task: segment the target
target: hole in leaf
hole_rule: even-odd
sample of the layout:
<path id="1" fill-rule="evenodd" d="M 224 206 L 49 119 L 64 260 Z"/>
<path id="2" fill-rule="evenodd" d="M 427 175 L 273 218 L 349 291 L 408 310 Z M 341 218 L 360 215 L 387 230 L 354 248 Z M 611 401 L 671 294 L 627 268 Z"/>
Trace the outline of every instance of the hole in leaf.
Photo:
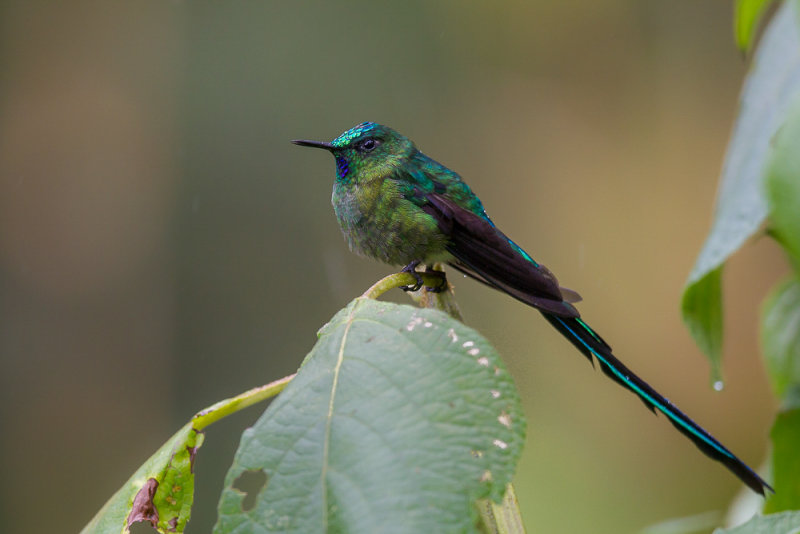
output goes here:
<path id="1" fill-rule="evenodd" d="M 131 525 L 129 530 L 130 534 L 156 534 L 158 533 L 157 529 L 152 526 L 149 521 L 139 521 L 132 524 Z"/>
<path id="2" fill-rule="evenodd" d="M 245 471 L 235 480 L 232 486 L 235 489 L 245 494 L 245 496 L 242 500 L 241 507 L 244 512 L 251 510 L 255 506 L 256 498 L 266 485 L 268 477 L 262 469 Z"/>

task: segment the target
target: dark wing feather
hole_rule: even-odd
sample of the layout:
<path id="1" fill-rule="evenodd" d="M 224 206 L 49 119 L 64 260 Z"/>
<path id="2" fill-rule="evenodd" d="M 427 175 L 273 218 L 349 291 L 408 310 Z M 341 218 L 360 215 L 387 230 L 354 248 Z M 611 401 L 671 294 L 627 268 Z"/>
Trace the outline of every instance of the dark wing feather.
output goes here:
<path id="1" fill-rule="evenodd" d="M 578 317 L 579 313 L 564 297 L 555 277 L 548 269 L 528 259 L 514 247 L 509 239 L 488 220 L 459 206 L 442 195 L 433 192 L 424 194 L 427 202 L 421 207 L 436 220 L 439 228 L 451 239 L 447 249 L 455 259 L 453 266 L 469 276 L 490 286 L 505 292 L 523 302 L 543 311 L 562 317 Z M 580 299 L 575 292 L 569 291 L 570 300 Z"/>

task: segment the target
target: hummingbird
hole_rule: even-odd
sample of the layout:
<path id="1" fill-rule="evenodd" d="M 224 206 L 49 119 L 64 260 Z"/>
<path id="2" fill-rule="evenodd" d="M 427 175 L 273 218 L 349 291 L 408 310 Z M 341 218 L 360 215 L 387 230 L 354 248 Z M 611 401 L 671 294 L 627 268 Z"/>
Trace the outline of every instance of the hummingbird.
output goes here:
<path id="1" fill-rule="evenodd" d="M 560 286 L 555 276 L 501 231 L 488 216 L 481 201 L 457 173 L 422 153 L 408 137 L 386 126 L 371 122 L 365 122 L 346 131 L 330 142 L 294 140 L 293 144 L 327 150 L 333 154 L 336 164 L 336 176 L 333 187 L 332 202 L 337 220 L 352 252 L 392 265 L 405 266 L 402 270 L 415 276 L 416 284 L 405 290 L 419 290 L 424 283 L 417 269 L 423 265 L 429 273 L 434 263 L 445 263 L 468 276 L 534 308 L 593 364 L 597 362 L 604 373 L 618 384 L 634 393 L 651 411 L 663 413 L 674 426 L 708 456 L 724 465 L 753 491 L 764 496 L 765 490 L 774 491 L 763 479 L 712 436 L 615 357 L 610 346 L 583 320 L 574 304 L 582 299 L 576 292 Z M 444 280 L 428 290 L 439 291 L 448 286 Z"/>

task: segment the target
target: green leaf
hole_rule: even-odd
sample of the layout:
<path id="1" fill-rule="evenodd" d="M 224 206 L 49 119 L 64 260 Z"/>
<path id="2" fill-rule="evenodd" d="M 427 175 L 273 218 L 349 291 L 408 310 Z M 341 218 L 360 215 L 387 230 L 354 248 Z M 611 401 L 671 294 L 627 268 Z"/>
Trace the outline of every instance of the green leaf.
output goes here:
<path id="1" fill-rule="evenodd" d="M 765 301 L 762 308 L 760 341 L 770 381 L 777 397 L 782 399 L 790 385 L 800 385 L 800 280 L 795 276 L 778 285 L 770 294 Z"/>
<path id="2" fill-rule="evenodd" d="M 745 523 L 736 527 L 725 529 L 716 529 L 713 534 L 796 534 L 800 533 L 800 512 L 782 512 L 784 513 L 773 514 L 765 516 L 755 516 Z"/>
<path id="3" fill-rule="evenodd" d="M 476 500 L 489 497 L 499 501 L 511 477 L 523 446 L 525 423 L 515 387 L 501 360 L 489 343 L 474 330 L 438 311 L 358 298 L 341 311 L 320 332 L 320 338 L 293 381 L 243 437 L 220 500 L 216 533 L 275 532 L 476 532 Z M 245 505 L 242 492 L 234 487 L 242 474 L 264 472 L 267 486 L 259 492 L 252 507 Z"/>
<path id="4" fill-rule="evenodd" d="M 797 97 L 788 117 L 776 135 L 773 144 L 767 176 L 766 187 L 771 229 L 776 238 L 788 253 L 796 270 L 800 273 L 800 101 Z"/>
<path id="5" fill-rule="evenodd" d="M 128 533 L 132 524 L 145 521 L 162 533 L 182 533 L 190 517 L 194 485 L 193 465 L 196 452 L 202 444 L 204 438 L 203 429 L 220 419 L 278 394 L 293 377 L 289 376 L 262 386 L 254 388 L 234 397 L 220 401 L 198 413 L 137 470 L 121 489 L 116 492 L 83 530 L 82 534 Z"/>
<path id="6" fill-rule="evenodd" d="M 765 506 L 765 513 L 770 513 L 800 509 L 800 456 L 798 452 L 800 448 L 800 385 L 794 385 L 787 394 L 784 404 L 776 419 L 771 432 L 771 436 L 773 447 L 772 457 L 773 475 L 775 494 L 770 497 Z"/>
<path id="7" fill-rule="evenodd" d="M 796 15 L 796 2 L 786 2 L 778 10 L 766 29 L 763 39 L 754 56 L 752 69 L 745 82 L 740 102 L 740 110 L 724 162 L 712 228 L 700 253 L 684 290 L 682 310 L 684 319 L 697 343 L 710 359 L 714 381 L 719 378 L 722 339 L 720 275 L 722 265 L 764 222 L 767 212 L 763 181 L 771 138 L 785 119 L 795 96 L 800 92 L 800 39 Z"/>
<path id="8" fill-rule="evenodd" d="M 193 499 L 194 478 L 192 468 L 195 451 L 202 445 L 203 434 L 193 429 L 191 421 L 182 428 L 151 457 L 146 461 L 128 481 L 104 506 L 83 530 L 81 534 L 100 533 L 128 533 L 131 524 L 141 521 L 148 522 L 161 533 L 182 533 L 189 518 Z"/>
<path id="9" fill-rule="evenodd" d="M 709 357 L 712 371 L 711 375 L 714 382 L 721 380 L 721 357 L 723 322 L 722 293 L 721 284 L 722 266 L 720 265 L 695 283 L 687 286 L 682 298 L 682 310 L 684 322 L 701 350 Z"/>
<path id="10" fill-rule="evenodd" d="M 765 12 L 767 7 L 772 3 L 772 0 L 737 0 L 735 5 L 734 22 L 734 34 L 738 48 L 744 52 L 749 51 L 753 41 L 758 24 Z"/>

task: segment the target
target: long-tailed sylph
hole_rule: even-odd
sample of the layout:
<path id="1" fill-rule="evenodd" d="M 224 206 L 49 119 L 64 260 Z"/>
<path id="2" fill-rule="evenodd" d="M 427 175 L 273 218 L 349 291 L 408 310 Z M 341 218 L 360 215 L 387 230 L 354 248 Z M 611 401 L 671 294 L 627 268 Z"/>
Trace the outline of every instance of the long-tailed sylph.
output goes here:
<path id="1" fill-rule="evenodd" d="M 420 152 L 409 138 L 386 126 L 365 122 L 345 132 L 329 143 L 303 140 L 292 141 L 298 145 L 326 149 L 334 155 L 336 162 L 336 177 L 333 188 L 332 202 L 337 219 L 350 248 L 357 253 L 394 265 L 406 265 L 405 269 L 416 277 L 418 289 L 422 281 L 416 270 L 419 265 L 431 266 L 436 262 L 443 262 L 487 285 L 503 292 L 535 308 L 590 361 L 596 360 L 606 375 L 638 396 L 650 410 L 662 412 L 675 427 L 711 458 L 722 463 L 754 491 L 763 495 L 770 486 L 717 440 L 631 371 L 612 354 L 611 347 L 583 321 L 573 304 L 581 299 L 576 293 L 561 287 L 554 275 L 498 229 L 487 215 L 480 200 L 458 174 Z"/>

